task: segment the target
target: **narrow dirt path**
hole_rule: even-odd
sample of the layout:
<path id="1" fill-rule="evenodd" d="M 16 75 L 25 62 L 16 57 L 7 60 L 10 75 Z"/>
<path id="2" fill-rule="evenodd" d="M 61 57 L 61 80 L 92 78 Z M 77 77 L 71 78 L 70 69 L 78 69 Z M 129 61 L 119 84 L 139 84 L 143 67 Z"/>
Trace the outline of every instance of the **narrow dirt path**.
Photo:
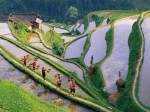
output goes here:
<path id="1" fill-rule="evenodd" d="M 150 112 L 150 110 L 148 110 L 141 105 L 137 99 L 135 95 L 136 90 L 136 86 L 139 75 L 140 70 L 139 72 L 140 66 L 141 65 L 144 55 L 143 53 L 144 49 L 144 37 L 142 32 L 141 25 L 142 19 L 144 15 L 144 14 L 147 12 L 143 13 L 142 12 L 141 17 L 138 23 L 138 27 L 139 27 L 142 39 L 142 44 L 140 52 L 141 52 L 140 55 L 141 55 L 139 60 L 138 61 L 138 65 L 137 65 L 135 78 L 133 83 L 132 94 L 134 100 L 137 105 L 145 111 L 148 112 Z"/>
<path id="2" fill-rule="evenodd" d="M 41 80 L 43 80 L 43 78 L 38 75 L 29 69 L 28 69 L 24 66 L 18 62 L 14 60 L 12 60 L 13 59 L 0 48 L 0 54 L 4 54 L 6 57 L 11 59 L 12 62 L 22 67 L 22 68 L 27 70 L 28 71 L 33 73 L 35 77 Z M 69 96 L 72 97 L 74 99 L 75 99 L 81 102 L 86 103 L 90 105 L 92 105 L 98 108 L 103 111 L 108 112 L 112 112 L 110 110 L 106 109 L 106 108 L 94 103 L 78 97 Z M 52 88 L 54 89 L 57 87 L 51 83 L 47 81 L 44 82 Z M 68 95 L 68 93 L 64 91 L 61 91 L 61 94 L 66 95 Z"/>

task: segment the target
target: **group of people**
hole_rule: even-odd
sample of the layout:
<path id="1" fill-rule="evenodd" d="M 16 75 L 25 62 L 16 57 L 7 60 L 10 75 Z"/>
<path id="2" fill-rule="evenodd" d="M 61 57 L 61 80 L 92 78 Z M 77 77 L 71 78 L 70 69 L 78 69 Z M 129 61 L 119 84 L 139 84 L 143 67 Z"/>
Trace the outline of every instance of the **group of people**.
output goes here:
<path id="1" fill-rule="evenodd" d="M 73 78 L 69 78 L 68 82 L 69 81 L 70 82 L 69 87 L 70 90 L 69 95 L 72 94 L 74 95 L 72 96 L 75 96 L 76 84 Z M 60 91 L 61 89 L 62 79 L 60 75 L 61 74 L 57 74 L 54 76 L 58 79 L 56 79 L 56 85 L 57 83 L 56 90 L 58 87 Z M 44 68 L 46 67 L 42 67 L 42 76 L 45 81 L 46 74 L 46 71 L 48 71 Z M 32 64 L 33 71 L 35 72 L 37 65 L 36 61 L 35 60 Z M 27 56 L 23 56 L 25 57 L 21 60 L 23 61 L 25 66 L 27 65 L 27 59 L 28 61 Z"/>

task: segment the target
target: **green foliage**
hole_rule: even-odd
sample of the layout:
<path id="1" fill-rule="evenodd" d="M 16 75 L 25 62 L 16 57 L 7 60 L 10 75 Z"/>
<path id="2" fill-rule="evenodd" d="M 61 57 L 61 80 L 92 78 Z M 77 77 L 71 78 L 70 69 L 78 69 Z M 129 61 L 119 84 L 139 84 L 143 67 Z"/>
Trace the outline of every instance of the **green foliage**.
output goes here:
<path id="1" fill-rule="evenodd" d="M 96 27 L 100 26 L 105 18 L 104 16 L 100 17 L 99 17 L 96 15 L 92 15 L 92 17 L 95 21 L 96 23 Z"/>
<path id="2" fill-rule="evenodd" d="M 40 99 L 34 95 L 30 93 L 29 93 L 21 88 L 21 87 L 17 85 L 12 82 L 9 82 L 0 80 L 0 90 L 1 92 L 0 97 L 0 101 L 1 107 L 3 110 L 3 112 L 30 112 L 28 111 L 33 112 L 38 112 L 36 111 L 45 112 L 66 112 L 65 110 L 55 105 L 48 102 L 44 101 Z"/>
<path id="3" fill-rule="evenodd" d="M 72 18 L 76 19 L 78 15 L 78 9 L 76 7 L 70 6 L 68 9 L 66 14 L 71 18 Z"/>
<path id="4" fill-rule="evenodd" d="M 12 32 L 15 37 L 19 40 L 26 44 L 28 44 L 27 34 L 28 35 L 32 33 L 32 32 L 25 23 L 21 22 L 17 24 L 15 24 L 11 22 L 9 22 L 9 25 Z"/>
<path id="5" fill-rule="evenodd" d="M 80 10 L 80 13 L 76 19 L 77 20 L 81 19 L 82 18 L 87 14 L 90 12 L 100 10 L 125 10 L 136 9 L 135 1 L 140 1 L 138 0 L 134 0 L 134 2 L 133 2 L 130 0 L 95 0 L 94 2 L 91 0 L 1 0 L 0 3 L 0 13 L 10 13 L 14 12 L 16 13 L 20 12 L 20 13 L 24 12 L 28 13 L 33 12 L 39 13 L 44 21 L 49 21 L 50 19 L 54 19 L 59 22 L 65 22 L 70 21 L 73 19 L 71 18 L 66 17 L 66 12 L 70 6 L 73 6 Z M 146 1 L 142 0 L 144 4 L 145 4 L 148 6 L 147 9 L 149 9 L 149 6 L 150 5 L 146 4 L 149 1 L 148 0 Z M 144 6 L 143 4 L 142 7 L 139 9 L 141 10 L 145 9 L 145 5 Z M 137 4 L 140 5 L 142 4 Z"/>
<path id="6" fill-rule="evenodd" d="M 64 42 L 62 38 L 61 39 L 61 35 L 56 33 L 54 29 L 49 30 L 48 32 L 44 33 L 44 31 L 40 30 L 40 32 L 42 35 L 42 37 L 44 41 L 48 46 L 52 47 L 53 53 L 60 56 L 63 54 L 64 50 Z"/>

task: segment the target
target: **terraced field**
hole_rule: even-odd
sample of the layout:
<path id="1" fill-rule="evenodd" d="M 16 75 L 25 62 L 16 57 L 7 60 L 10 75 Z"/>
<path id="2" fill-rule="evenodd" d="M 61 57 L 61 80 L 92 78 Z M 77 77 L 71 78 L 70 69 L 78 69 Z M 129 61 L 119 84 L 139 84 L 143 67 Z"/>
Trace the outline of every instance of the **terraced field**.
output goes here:
<path id="1" fill-rule="evenodd" d="M 128 43 L 128 39 L 130 34 L 132 30 L 132 26 L 137 19 L 129 19 L 131 18 L 123 20 L 122 20 L 116 23 L 115 22 L 114 29 L 114 46 L 112 52 L 112 53 L 108 59 L 102 64 L 102 70 L 104 77 L 106 85 L 106 87 L 107 91 L 112 93 L 116 91 L 117 89 L 116 85 L 115 84 L 115 83 L 118 78 L 118 74 L 120 70 L 123 79 L 125 80 L 127 75 L 128 69 L 129 50 Z"/>
<path id="2" fill-rule="evenodd" d="M 142 25 L 141 24 L 142 30 L 144 35 L 145 43 L 144 59 L 141 70 L 140 74 L 139 85 L 139 95 L 140 99 L 145 105 L 150 106 L 150 94 L 149 96 L 150 91 L 149 87 L 150 87 L 149 77 L 150 77 L 149 73 L 150 61 L 149 62 L 150 54 L 150 48 L 149 50 L 150 42 L 150 25 L 149 27 L 150 21 L 150 15 L 148 14 L 147 14 L 144 19 Z"/>
<path id="3" fill-rule="evenodd" d="M 41 32 L 37 30 L 28 32 L 25 31 L 22 35 L 27 34 L 26 41 L 21 40 L 17 33 L 19 32 L 14 32 L 12 28 L 6 23 L 0 23 L 0 79 L 12 81 L 20 86 L 25 90 L 44 100 L 52 103 L 70 112 L 102 112 L 100 111 L 109 112 L 146 112 L 150 111 L 150 102 L 149 87 L 150 85 L 148 72 L 149 74 L 149 44 L 150 16 L 145 14 L 150 13 L 148 12 L 120 11 L 98 11 L 88 14 L 87 18 L 77 21 L 77 23 L 68 27 L 63 27 L 51 24 L 49 25 L 43 24 L 41 29 L 46 33 L 50 32 L 46 36 L 56 38 L 60 37 L 60 40 L 50 40 L 59 43 L 63 38 L 63 43 L 61 43 L 65 49 L 61 55 L 53 54 L 54 52 L 52 46 L 45 41 Z M 76 81 L 76 96 L 69 95 L 69 79 L 71 77 Z M 116 81 L 118 80 L 119 70 L 121 73 L 121 77 L 125 82 L 125 88 L 123 88 L 121 92 L 117 90 Z M 35 61 L 39 66 L 34 73 L 31 66 L 27 66 L 26 68 L 21 60 L 26 55 L 28 55 L 28 60 L 27 65 L 31 65 Z M 56 89 L 56 74 L 61 74 L 62 80 L 62 90 Z M 115 93 L 119 93 L 119 99 L 114 103 L 108 98 Z M 42 67 L 44 67 L 51 72 L 46 72 L 46 81 L 41 76 Z M 90 75 L 91 56 L 93 56 L 93 75 Z M 55 31 L 49 32 L 51 27 Z M 94 14 L 97 18 L 96 19 L 92 18 Z M 1 98 L 0 100 L 0 111 L 1 107 Z M 98 21 L 100 25 L 97 25 Z M 62 28 L 67 28 L 67 30 Z"/>

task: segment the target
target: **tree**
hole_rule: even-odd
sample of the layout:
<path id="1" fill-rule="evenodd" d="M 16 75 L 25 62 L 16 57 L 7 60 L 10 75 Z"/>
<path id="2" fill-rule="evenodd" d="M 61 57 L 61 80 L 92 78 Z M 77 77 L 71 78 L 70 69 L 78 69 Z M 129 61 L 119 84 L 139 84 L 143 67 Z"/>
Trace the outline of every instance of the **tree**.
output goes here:
<path id="1" fill-rule="evenodd" d="M 78 9 L 76 7 L 70 6 L 67 11 L 67 15 L 71 18 L 72 18 L 76 19 L 78 16 Z"/>

